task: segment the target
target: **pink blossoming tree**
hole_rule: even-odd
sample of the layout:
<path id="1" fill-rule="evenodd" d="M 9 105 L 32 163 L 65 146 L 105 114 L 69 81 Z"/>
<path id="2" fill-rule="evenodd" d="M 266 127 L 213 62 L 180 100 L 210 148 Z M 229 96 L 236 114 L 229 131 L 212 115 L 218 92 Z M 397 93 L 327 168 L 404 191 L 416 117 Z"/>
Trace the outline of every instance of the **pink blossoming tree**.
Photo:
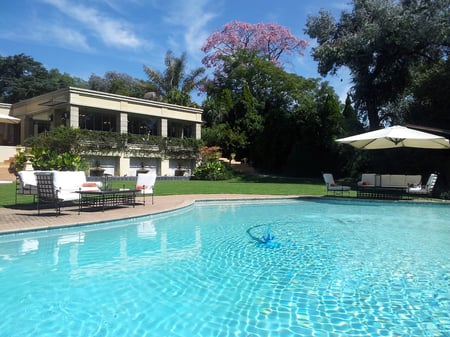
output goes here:
<path id="1" fill-rule="evenodd" d="M 303 56 L 303 50 L 309 45 L 306 40 L 297 38 L 286 28 L 274 23 L 262 23 L 252 24 L 236 21 L 232 21 L 224 26 L 222 31 L 213 32 L 208 38 L 201 50 L 207 54 L 201 62 L 208 67 L 220 67 L 222 63 L 221 56 L 231 56 L 237 51 L 241 49 L 245 49 L 253 51 L 271 61 L 275 64 L 281 65 L 280 58 L 283 54 L 298 54 Z"/>

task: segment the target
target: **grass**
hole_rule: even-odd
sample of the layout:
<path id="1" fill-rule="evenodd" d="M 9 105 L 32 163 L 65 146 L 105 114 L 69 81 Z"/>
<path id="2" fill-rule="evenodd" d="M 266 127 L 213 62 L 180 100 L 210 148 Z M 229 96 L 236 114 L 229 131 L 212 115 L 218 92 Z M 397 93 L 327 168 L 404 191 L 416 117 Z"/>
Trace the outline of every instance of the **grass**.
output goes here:
<path id="1" fill-rule="evenodd" d="M 170 181 L 157 181 L 155 188 L 155 196 L 185 194 L 252 194 L 275 195 L 323 195 L 327 193 L 322 179 L 296 178 L 288 178 L 264 176 L 248 176 L 242 175 L 229 180 L 221 181 L 174 180 Z M 15 205 L 15 183 L 10 184 L 0 184 L 0 207 L 5 207 Z M 131 181 L 112 181 L 112 188 L 133 188 L 135 183 Z M 17 195 L 17 204 L 29 204 L 33 203 L 33 196 Z"/>
<path id="2" fill-rule="evenodd" d="M 238 177 L 233 179 L 222 181 L 164 181 L 158 182 L 155 186 L 155 191 L 156 195 L 191 194 L 255 194 L 278 195 L 298 195 L 302 194 L 313 195 L 320 195 L 324 194 L 325 190 L 323 183 L 319 183 L 313 180 L 303 179 L 275 178 L 267 177 Z"/>

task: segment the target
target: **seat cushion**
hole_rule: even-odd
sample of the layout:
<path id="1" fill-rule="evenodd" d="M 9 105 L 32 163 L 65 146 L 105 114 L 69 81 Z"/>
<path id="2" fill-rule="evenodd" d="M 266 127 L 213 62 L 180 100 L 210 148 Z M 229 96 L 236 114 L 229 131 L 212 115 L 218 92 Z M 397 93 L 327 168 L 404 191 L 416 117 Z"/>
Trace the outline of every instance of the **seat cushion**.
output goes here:
<path id="1" fill-rule="evenodd" d="M 421 175 L 406 175 L 405 178 L 405 182 L 408 187 L 412 187 L 421 186 Z"/>
<path id="2" fill-rule="evenodd" d="M 330 185 L 329 187 L 328 185 L 328 190 L 333 191 L 346 191 L 350 190 L 350 187 L 348 186 L 334 185 Z"/>

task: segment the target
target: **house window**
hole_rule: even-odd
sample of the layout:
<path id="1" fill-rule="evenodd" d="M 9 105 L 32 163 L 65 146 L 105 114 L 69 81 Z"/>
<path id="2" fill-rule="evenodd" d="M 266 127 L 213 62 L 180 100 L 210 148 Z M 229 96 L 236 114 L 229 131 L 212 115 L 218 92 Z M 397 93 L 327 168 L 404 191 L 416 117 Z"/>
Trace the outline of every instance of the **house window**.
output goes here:
<path id="1" fill-rule="evenodd" d="M 169 137 L 178 138 L 192 138 L 193 136 L 193 128 L 192 124 L 185 123 L 179 122 L 180 121 L 176 122 L 169 121 L 168 124 L 168 135 Z"/>
<path id="2" fill-rule="evenodd" d="M 142 134 L 147 135 L 158 136 L 159 135 L 158 130 L 158 119 L 156 118 L 146 118 L 130 116 L 129 114 L 128 119 L 128 133 L 135 134 Z"/>
<path id="3" fill-rule="evenodd" d="M 80 112 L 79 119 L 79 128 L 84 129 L 98 131 L 104 131 L 117 132 L 117 127 L 116 116 L 110 113 L 98 112 L 88 112 L 84 111 Z"/>

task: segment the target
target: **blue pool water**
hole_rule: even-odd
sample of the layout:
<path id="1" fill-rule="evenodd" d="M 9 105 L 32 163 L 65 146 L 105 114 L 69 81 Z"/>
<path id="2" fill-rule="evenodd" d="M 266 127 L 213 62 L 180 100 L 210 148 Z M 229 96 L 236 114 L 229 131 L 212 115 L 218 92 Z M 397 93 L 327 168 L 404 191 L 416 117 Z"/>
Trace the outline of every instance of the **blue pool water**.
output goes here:
<path id="1" fill-rule="evenodd" d="M 136 219 L 81 227 L 0 236 L 0 336 L 231 336 L 450 336 L 450 207 L 443 205 L 298 199 L 278 201 L 203 202 L 178 211 Z M 270 245 L 265 245 L 262 238 L 271 234 Z"/>

